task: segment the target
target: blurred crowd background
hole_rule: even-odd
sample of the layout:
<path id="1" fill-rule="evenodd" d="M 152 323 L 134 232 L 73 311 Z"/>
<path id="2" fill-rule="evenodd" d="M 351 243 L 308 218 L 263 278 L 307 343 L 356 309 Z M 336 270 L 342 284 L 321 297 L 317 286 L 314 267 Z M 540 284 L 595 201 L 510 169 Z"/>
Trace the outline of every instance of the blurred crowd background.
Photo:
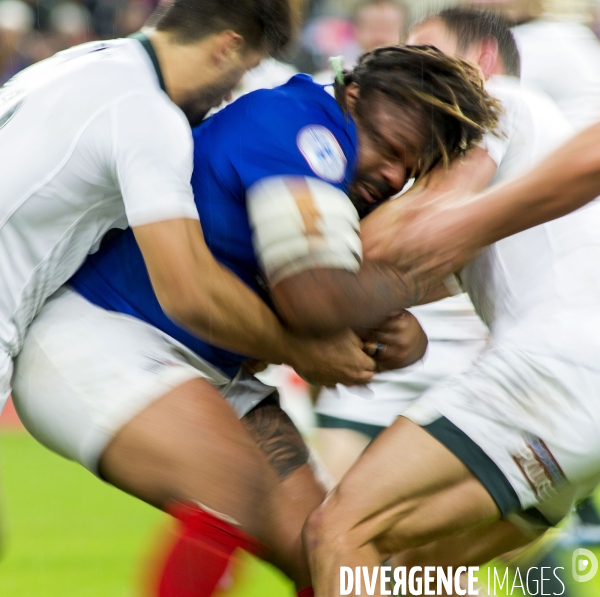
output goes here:
<path id="1" fill-rule="evenodd" d="M 160 0 L 0 0 L 0 85 L 24 67 L 50 56 L 62 49 L 87 41 L 125 36 L 139 29 L 156 8 Z M 306 0 L 303 10 L 303 26 L 300 36 L 285 58 L 292 70 L 280 68 L 272 75 L 278 84 L 279 79 L 297 70 L 314 74 L 326 70 L 328 56 L 343 54 L 349 64 L 363 51 L 400 39 L 411 23 L 433 10 L 459 3 L 459 0 L 371 0 L 366 3 L 359 0 Z M 476 4 L 499 7 L 519 22 L 540 18 L 574 22 L 586 26 L 600 36 L 600 0 L 479 0 Z M 259 77 L 267 80 L 271 72 L 268 68 Z"/>

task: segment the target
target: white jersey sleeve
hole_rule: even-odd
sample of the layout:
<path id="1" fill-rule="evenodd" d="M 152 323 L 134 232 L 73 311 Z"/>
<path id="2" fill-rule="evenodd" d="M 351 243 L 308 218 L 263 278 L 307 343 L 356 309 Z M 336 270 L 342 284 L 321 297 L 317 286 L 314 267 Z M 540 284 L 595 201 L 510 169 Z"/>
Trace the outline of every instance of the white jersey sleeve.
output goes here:
<path id="1" fill-rule="evenodd" d="M 516 108 L 515 103 L 502 85 L 497 83 L 499 78 L 496 77 L 489 80 L 486 84 L 486 88 L 490 95 L 500 101 L 502 106 L 502 111 L 499 117 L 498 124 L 495 130 L 486 133 L 479 145 L 486 151 L 498 167 L 503 160 L 507 152 L 514 133 L 515 119 L 515 112 Z M 508 78 L 502 77 L 503 81 Z"/>
<path id="2" fill-rule="evenodd" d="M 155 93 L 136 93 L 121 100 L 113 106 L 110 115 L 111 137 L 113 141 L 113 155 L 115 172 L 121 191 L 129 224 L 133 227 L 164 220 L 184 218 L 199 219 L 190 181 L 193 167 L 193 142 L 190 128 L 182 113 L 178 112 L 168 101 Z"/>

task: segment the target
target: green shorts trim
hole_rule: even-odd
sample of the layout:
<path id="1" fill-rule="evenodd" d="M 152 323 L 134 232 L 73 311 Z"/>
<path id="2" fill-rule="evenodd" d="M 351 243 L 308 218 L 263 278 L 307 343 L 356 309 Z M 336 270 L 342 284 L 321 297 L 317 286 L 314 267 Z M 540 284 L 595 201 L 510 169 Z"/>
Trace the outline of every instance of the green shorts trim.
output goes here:
<path id="1" fill-rule="evenodd" d="M 316 412 L 317 428 L 329 428 L 348 429 L 359 432 L 367 436 L 372 440 L 376 438 L 386 427 L 382 426 L 364 423 L 317 413 Z"/>
<path id="2" fill-rule="evenodd" d="M 521 505 L 517 494 L 504 474 L 494 462 L 477 444 L 452 422 L 443 416 L 433 422 L 422 427 L 460 459 L 463 463 L 483 485 L 495 502 L 504 517 L 516 511 L 521 511 Z"/>

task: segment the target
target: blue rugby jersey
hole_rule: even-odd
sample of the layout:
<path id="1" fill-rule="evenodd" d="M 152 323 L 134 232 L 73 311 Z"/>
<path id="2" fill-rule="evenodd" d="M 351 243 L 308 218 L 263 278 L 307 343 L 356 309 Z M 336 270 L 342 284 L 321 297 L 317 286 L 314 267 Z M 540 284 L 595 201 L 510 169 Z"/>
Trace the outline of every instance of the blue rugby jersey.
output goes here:
<path id="1" fill-rule="evenodd" d="M 284 85 L 270 90 L 259 90 L 241 98 L 193 130 L 194 144 L 194 166 L 192 185 L 206 243 L 218 261 L 230 269 L 267 302 L 269 298 L 254 251 L 246 207 L 246 191 L 261 179 L 274 176 L 305 176 L 319 178 L 346 192 L 353 176 L 357 157 L 357 136 L 355 124 L 349 116 L 345 116 L 334 98 L 320 85 L 315 84 L 307 75 L 297 75 Z M 177 340 L 232 378 L 246 357 L 221 349 L 194 336 L 168 318 L 155 297 L 143 259 L 132 232 L 128 229 L 105 241 L 98 252 L 90 256 L 69 282 L 73 289 L 98 306 L 136 317 L 156 327 Z"/>

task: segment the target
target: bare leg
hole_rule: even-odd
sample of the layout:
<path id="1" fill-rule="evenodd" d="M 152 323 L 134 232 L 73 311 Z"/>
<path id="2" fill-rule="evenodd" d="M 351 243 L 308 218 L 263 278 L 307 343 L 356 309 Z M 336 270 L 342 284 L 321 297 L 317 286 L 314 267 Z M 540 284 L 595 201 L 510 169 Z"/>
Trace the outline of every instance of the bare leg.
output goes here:
<path id="1" fill-rule="evenodd" d="M 316 432 L 318 450 L 327 469 L 334 478 L 336 482 L 340 481 L 364 451 L 372 439 L 367 435 L 351 429 L 333 428 L 318 428 Z"/>
<path id="2" fill-rule="evenodd" d="M 418 566 L 422 568 L 426 566 L 442 567 L 445 571 L 449 565 L 454 570 L 462 566 L 480 566 L 502 554 L 527 545 L 537 538 L 533 535 L 524 533 L 510 522 L 504 520 L 500 520 L 491 524 L 480 527 L 454 537 L 448 537 L 423 546 L 406 550 L 392 558 L 392 566 L 403 566 L 407 569 Z M 439 596 L 452 596 L 465 593 L 456 593 L 453 588 L 449 593 L 442 586 L 442 590 L 434 593 Z M 479 575 L 479 585 L 485 587 L 486 579 Z M 462 590 L 467 587 L 466 581 L 463 577 Z M 437 581 L 432 585 L 437 588 Z"/>
<path id="3" fill-rule="evenodd" d="M 308 463 L 309 453 L 300 434 L 286 413 L 273 401 L 265 400 L 242 420 L 277 474 L 278 482 L 272 489 L 269 495 L 268 509 L 270 514 L 273 535 L 271 541 L 278 548 L 271 552 L 270 561 L 285 572 L 294 570 L 297 586 L 302 587 L 310 585 L 310 574 L 301 538 L 301 532 L 308 515 L 321 504 L 325 497 L 325 490 L 318 482 L 313 471 Z"/>
<path id="4" fill-rule="evenodd" d="M 293 426 L 296 438 L 289 440 L 289 427 L 258 425 L 251 433 L 247 425 L 239 421 L 227 402 L 204 380 L 193 380 L 179 387 L 151 405 L 122 428 L 103 454 L 100 465 L 103 476 L 116 486 L 162 509 L 172 501 L 192 500 L 235 519 L 245 531 L 263 543 L 288 575 L 300 586 L 307 584 L 308 571 L 304 559 L 298 556 L 300 531 L 305 517 L 322 498 L 323 491 L 297 453 L 306 450 Z M 271 435 L 262 445 L 269 455 L 269 460 L 254 438 L 266 433 Z M 283 481 L 276 471 L 288 473 Z M 276 504 L 278 497 L 288 503 Z M 296 451 L 290 449 L 289 443 L 296 445 Z M 288 506 L 290 514 L 283 514 Z"/>
<path id="5" fill-rule="evenodd" d="M 445 567 L 474 566 L 483 565 L 498 556 L 529 544 L 537 539 L 539 535 L 526 534 L 509 521 L 499 520 L 488 525 L 482 526 L 457 536 L 444 538 L 420 547 L 409 549 L 395 555 L 392 559 L 394 565 L 407 567 L 416 566 L 440 566 Z"/>
<path id="6" fill-rule="evenodd" d="M 423 545 L 444 537 L 462 533 L 484 524 L 490 524 L 499 518 L 499 510 L 490 495 L 459 459 L 427 432 L 407 419 L 400 418 L 374 441 L 325 502 L 311 515 L 305 528 L 305 542 L 317 597 L 331 597 L 339 594 L 339 566 L 377 566 L 384 559 L 392 554 Z M 395 456 L 394 466 L 390 466 L 390 458 Z"/>

